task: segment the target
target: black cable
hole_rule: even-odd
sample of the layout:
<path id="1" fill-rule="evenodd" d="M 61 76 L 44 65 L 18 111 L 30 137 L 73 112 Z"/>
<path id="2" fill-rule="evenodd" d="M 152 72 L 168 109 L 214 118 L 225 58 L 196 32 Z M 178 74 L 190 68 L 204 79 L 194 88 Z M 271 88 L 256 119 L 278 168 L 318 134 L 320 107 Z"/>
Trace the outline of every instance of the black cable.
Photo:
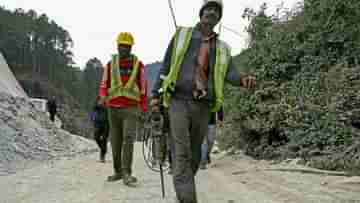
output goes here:
<path id="1" fill-rule="evenodd" d="M 154 160 L 155 161 L 159 161 L 155 159 L 153 150 L 156 150 L 152 147 L 154 146 L 154 142 L 156 142 L 155 138 L 152 133 L 151 122 L 151 116 L 147 116 L 149 117 L 145 119 L 144 132 L 143 130 L 142 140 L 143 144 L 142 149 L 143 157 L 146 164 L 149 169 L 155 172 L 160 172 L 160 168 L 158 163 L 154 165 L 152 164 Z M 167 172 L 170 168 L 170 164 L 168 162 L 164 162 L 162 165 L 163 171 Z"/>

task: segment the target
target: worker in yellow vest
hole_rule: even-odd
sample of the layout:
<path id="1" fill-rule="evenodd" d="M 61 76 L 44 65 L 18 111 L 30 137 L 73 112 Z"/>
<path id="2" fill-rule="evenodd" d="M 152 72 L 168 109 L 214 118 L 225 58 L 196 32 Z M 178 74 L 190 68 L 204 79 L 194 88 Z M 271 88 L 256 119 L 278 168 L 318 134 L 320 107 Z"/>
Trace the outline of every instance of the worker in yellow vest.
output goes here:
<path id="1" fill-rule="evenodd" d="M 171 41 L 165 55 L 162 68 L 160 69 L 159 74 L 152 91 L 152 111 L 158 111 L 160 106 L 160 97 L 162 97 L 163 105 L 169 108 L 171 134 L 175 147 L 174 158 L 173 181 L 178 201 L 182 203 L 197 203 L 195 184 L 195 176 L 198 170 L 201 159 L 201 148 L 204 137 L 208 131 L 208 125 L 210 112 L 217 112 L 223 104 L 224 97 L 223 93 L 224 81 L 228 82 L 233 85 L 248 88 L 254 88 L 256 79 L 251 76 L 240 75 L 237 70 L 232 61 L 230 53 L 230 47 L 224 42 L 219 39 L 217 34 L 213 30 L 216 24 L 220 21 L 223 11 L 223 4 L 221 0 L 205 0 L 200 10 L 200 21 L 195 27 L 179 27 L 176 32 Z"/>
<path id="2" fill-rule="evenodd" d="M 123 179 L 124 184 L 130 186 L 137 182 L 137 178 L 132 175 L 132 168 L 134 144 L 136 136 L 136 124 L 140 111 L 146 112 L 147 108 L 146 83 L 143 63 L 135 55 L 130 52 L 134 43 L 134 39 L 130 32 L 121 32 L 117 38 L 117 47 L 118 53 L 113 55 L 110 62 L 105 66 L 99 92 L 100 99 L 100 103 L 106 106 L 108 110 L 109 123 L 110 129 L 110 138 L 112 149 L 114 174 L 108 177 L 108 181 L 115 181 Z"/>

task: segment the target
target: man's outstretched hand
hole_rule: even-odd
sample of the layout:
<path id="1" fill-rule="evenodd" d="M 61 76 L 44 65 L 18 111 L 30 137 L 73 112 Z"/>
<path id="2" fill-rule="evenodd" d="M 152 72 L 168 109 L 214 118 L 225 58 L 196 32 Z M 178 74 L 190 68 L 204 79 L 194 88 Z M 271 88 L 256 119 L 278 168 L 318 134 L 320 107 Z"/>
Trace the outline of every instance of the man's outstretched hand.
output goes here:
<path id="1" fill-rule="evenodd" d="M 246 76 L 242 78 L 241 79 L 241 86 L 245 88 L 250 89 L 254 88 L 256 85 L 256 78 L 253 76 Z"/>

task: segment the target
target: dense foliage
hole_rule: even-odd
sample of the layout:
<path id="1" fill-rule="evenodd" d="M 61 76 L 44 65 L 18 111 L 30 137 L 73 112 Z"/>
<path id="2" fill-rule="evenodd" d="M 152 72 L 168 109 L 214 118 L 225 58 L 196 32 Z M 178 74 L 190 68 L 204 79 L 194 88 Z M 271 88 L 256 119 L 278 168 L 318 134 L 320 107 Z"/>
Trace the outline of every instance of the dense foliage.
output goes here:
<path id="1" fill-rule="evenodd" d="M 5 57 L 10 66 L 20 80 L 25 74 L 30 78 L 44 78 L 54 85 L 58 88 L 67 90 L 80 103 L 83 108 L 90 109 L 90 103 L 94 102 L 99 80 L 101 76 L 102 66 L 101 62 L 96 58 L 90 59 L 83 71 L 78 67 L 74 67 L 73 56 L 71 49 L 73 45 L 73 41 L 68 31 L 63 28 L 45 14 L 39 14 L 33 10 L 25 11 L 22 9 L 16 9 L 13 11 L 8 10 L 0 6 L 0 51 Z M 43 91 L 46 91 L 46 87 L 39 87 L 39 83 L 34 82 L 26 84 L 25 88 L 31 96 L 38 97 L 44 97 Z"/>
<path id="2" fill-rule="evenodd" d="M 87 137 L 91 137 L 91 124 L 88 118 L 88 113 L 93 107 L 96 97 L 103 68 L 101 62 L 96 58 L 89 59 L 86 65 L 83 69 L 74 66 L 72 49 L 73 41 L 68 31 L 63 28 L 45 14 L 39 14 L 33 10 L 25 11 L 22 9 L 8 10 L 0 6 L 0 51 L 5 57 L 8 63 L 25 90 L 30 97 L 43 98 L 49 98 L 55 95 L 59 108 L 59 116 L 63 122 L 65 129 L 75 134 Z"/>
<path id="3" fill-rule="evenodd" d="M 279 7 L 275 15 L 270 16 L 266 14 L 266 5 L 262 6 L 258 12 L 250 9 L 245 10 L 243 17 L 251 20 L 247 30 L 250 36 L 249 45 L 235 60 L 242 66 L 242 70 L 255 74 L 259 80 L 257 89 L 252 92 L 234 90 L 228 86 L 227 93 L 230 99 L 227 103 L 227 109 L 231 109 L 232 127 L 236 129 L 233 133 L 223 133 L 221 140 L 222 147 L 235 147 L 232 143 L 236 143 L 236 147 L 243 147 L 248 154 L 261 158 L 277 158 L 302 157 L 307 160 L 317 157 L 326 157 L 332 160 L 331 164 L 318 166 L 322 168 L 347 168 L 346 164 L 337 162 L 345 159 L 360 166 L 359 156 L 360 148 L 358 142 L 360 135 L 360 66 L 360 25 L 358 21 L 360 17 L 360 2 L 356 0 L 306 0 L 291 10 Z"/>

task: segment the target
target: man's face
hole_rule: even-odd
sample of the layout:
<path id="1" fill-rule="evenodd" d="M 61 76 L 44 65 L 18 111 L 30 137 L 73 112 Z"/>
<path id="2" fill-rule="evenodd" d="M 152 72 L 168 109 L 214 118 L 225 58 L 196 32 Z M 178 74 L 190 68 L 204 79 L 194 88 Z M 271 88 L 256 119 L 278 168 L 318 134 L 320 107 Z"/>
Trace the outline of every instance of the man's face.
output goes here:
<path id="1" fill-rule="evenodd" d="M 221 12 L 219 7 L 215 5 L 210 5 L 206 7 L 205 7 L 203 11 L 203 14 L 200 19 L 202 23 L 208 24 L 212 26 L 214 26 L 219 22 L 220 18 L 220 12 Z"/>
<path id="2" fill-rule="evenodd" d="M 118 48 L 118 53 L 121 59 L 122 59 L 130 57 L 131 51 L 131 47 L 130 45 L 118 44 L 117 50 Z"/>

